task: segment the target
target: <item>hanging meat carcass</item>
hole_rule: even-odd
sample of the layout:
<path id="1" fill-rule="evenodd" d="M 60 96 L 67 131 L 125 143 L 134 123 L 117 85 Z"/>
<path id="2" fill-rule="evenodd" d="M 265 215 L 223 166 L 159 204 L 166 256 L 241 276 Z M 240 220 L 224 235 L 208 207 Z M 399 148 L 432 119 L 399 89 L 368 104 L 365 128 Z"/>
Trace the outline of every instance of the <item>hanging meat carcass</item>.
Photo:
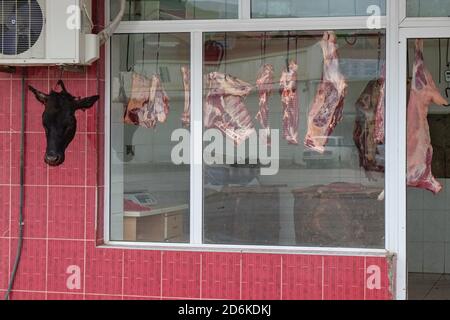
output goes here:
<path id="1" fill-rule="evenodd" d="M 359 158 L 360 166 L 365 169 L 367 177 L 371 180 L 374 180 L 371 173 L 374 172 L 384 172 L 384 164 L 379 162 L 379 148 L 380 144 L 377 140 L 377 123 L 376 118 L 378 115 L 378 109 L 380 106 L 380 100 L 384 100 L 383 88 L 384 84 L 384 79 L 377 79 L 369 82 L 360 97 L 356 103 L 356 117 L 353 138 L 359 153 Z"/>
<path id="2" fill-rule="evenodd" d="M 347 84 L 345 79 L 339 69 L 339 61 L 337 47 L 337 38 L 334 32 L 329 31 L 324 33 L 321 43 L 324 59 L 324 65 L 322 79 L 317 89 L 316 95 L 311 107 L 308 119 L 308 129 L 305 141 L 305 146 L 320 153 L 325 152 L 325 146 L 328 141 L 328 137 L 332 134 L 336 126 L 342 119 L 344 100 L 346 94 Z"/>
<path id="3" fill-rule="evenodd" d="M 437 194 L 442 190 L 442 186 L 434 177 L 431 170 L 433 151 L 427 118 L 428 108 L 432 103 L 443 106 L 447 105 L 447 101 L 443 98 L 435 84 L 431 74 L 425 65 L 423 53 L 423 39 L 417 39 L 415 43 L 415 59 L 413 69 L 413 75 L 407 113 L 407 186 L 425 189 Z"/>
<path id="4" fill-rule="evenodd" d="M 163 123 L 167 120 L 170 108 L 169 103 L 169 98 L 166 93 L 165 89 L 163 88 L 162 81 L 159 75 L 153 75 L 152 80 L 152 84 L 150 92 L 150 112 L 154 111 L 153 112 L 158 122 Z"/>
<path id="5" fill-rule="evenodd" d="M 269 99 L 272 94 L 273 89 L 274 77 L 274 67 L 270 64 L 266 64 L 262 66 L 257 78 L 256 85 L 259 91 L 259 111 L 257 115 L 256 114 L 256 119 L 260 122 L 261 126 L 264 130 L 264 140 L 269 146 L 271 143 L 270 135 L 269 114 Z"/>
<path id="6" fill-rule="evenodd" d="M 142 111 L 146 108 L 150 98 L 150 94 L 151 80 L 137 73 L 132 73 L 132 85 L 130 98 L 125 112 L 124 121 L 125 123 L 135 125 L 139 125 L 141 116 L 140 115 L 145 111 Z"/>
<path id="7" fill-rule="evenodd" d="M 169 113 L 169 99 L 162 85 L 162 82 L 159 75 L 153 75 L 151 80 L 134 72 L 132 83 L 132 90 L 130 100 L 126 109 L 124 120 L 124 123 L 142 126 L 148 128 L 154 128 L 158 122 L 163 123 L 166 121 Z"/>
<path id="8" fill-rule="evenodd" d="M 220 130 L 238 145 L 245 141 L 251 135 L 256 132 L 252 120 L 252 118 L 244 103 L 245 98 L 248 96 L 252 89 L 251 85 L 230 75 L 226 75 L 218 72 L 213 72 L 208 75 L 208 87 L 209 89 L 204 109 L 204 124 L 207 129 L 216 128 Z"/>
<path id="9" fill-rule="evenodd" d="M 185 66 L 184 65 L 181 69 L 185 95 L 185 100 L 184 109 L 181 120 L 184 127 L 188 128 L 190 125 L 190 71 L 189 67 Z"/>
<path id="10" fill-rule="evenodd" d="M 287 69 L 283 71 L 280 81 L 280 89 L 283 111 L 283 137 L 287 140 L 289 144 L 298 145 L 299 115 L 299 110 L 297 86 L 297 77 L 298 65 L 294 60 L 290 61 Z"/>
<path id="11" fill-rule="evenodd" d="M 377 143 L 384 144 L 385 142 L 385 103 L 386 81 L 386 66 L 384 65 L 382 69 L 382 76 L 378 81 L 381 85 L 380 89 L 380 93 L 376 110 L 375 121 L 375 140 Z"/>

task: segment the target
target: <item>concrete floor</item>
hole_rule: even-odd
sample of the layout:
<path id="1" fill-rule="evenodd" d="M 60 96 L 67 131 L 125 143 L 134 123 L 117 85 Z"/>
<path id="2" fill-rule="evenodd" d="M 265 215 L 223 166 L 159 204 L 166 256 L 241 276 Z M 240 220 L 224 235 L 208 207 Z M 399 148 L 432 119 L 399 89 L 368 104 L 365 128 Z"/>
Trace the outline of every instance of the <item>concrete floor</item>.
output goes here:
<path id="1" fill-rule="evenodd" d="M 408 296 L 409 300 L 450 300 L 450 274 L 434 274 L 414 273 L 410 273 L 408 279 L 409 277 L 408 290 Z"/>

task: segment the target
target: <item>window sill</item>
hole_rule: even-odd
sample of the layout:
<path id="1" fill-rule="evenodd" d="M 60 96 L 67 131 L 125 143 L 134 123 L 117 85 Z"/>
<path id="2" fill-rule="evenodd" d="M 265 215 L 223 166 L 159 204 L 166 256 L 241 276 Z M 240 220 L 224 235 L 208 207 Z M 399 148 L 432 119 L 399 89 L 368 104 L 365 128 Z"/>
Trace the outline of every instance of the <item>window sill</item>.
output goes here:
<path id="1" fill-rule="evenodd" d="M 110 241 L 98 246 L 99 248 L 110 249 L 123 249 L 138 250 L 161 251 L 177 251 L 202 252 L 244 253 L 277 254 L 300 255 L 338 256 L 356 256 L 379 257 L 386 257 L 391 255 L 391 253 L 385 249 L 345 248 L 296 247 L 258 246 L 251 246 L 245 245 L 241 246 L 233 245 L 212 245 L 204 244 L 200 245 L 186 244 L 149 243 L 139 243 Z"/>

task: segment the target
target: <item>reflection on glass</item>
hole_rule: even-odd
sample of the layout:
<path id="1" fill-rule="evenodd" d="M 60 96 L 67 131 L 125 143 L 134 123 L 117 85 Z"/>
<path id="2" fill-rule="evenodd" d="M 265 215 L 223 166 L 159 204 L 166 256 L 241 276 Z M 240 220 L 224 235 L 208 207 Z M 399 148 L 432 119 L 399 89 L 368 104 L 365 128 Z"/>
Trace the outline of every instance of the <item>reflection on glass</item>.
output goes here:
<path id="1" fill-rule="evenodd" d="M 190 172 L 189 164 L 177 165 L 173 163 L 171 155 L 173 147 L 178 143 L 171 140 L 172 132 L 183 127 L 183 121 L 185 102 L 189 94 L 183 81 L 183 70 L 190 68 L 190 37 L 188 33 L 175 33 L 173 34 L 129 34 L 115 35 L 112 40 L 111 87 L 111 240 L 120 241 L 173 242 L 189 242 L 189 224 Z"/>
<path id="2" fill-rule="evenodd" d="M 410 17 L 450 17 L 450 0 L 407 0 L 407 16 Z"/>
<path id="3" fill-rule="evenodd" d="M 316 32 L 248 32 L 206 33 L 204 37 L 204 80 L 204 243 L 237 244 L 384 248 L 384 135 L 377 140 L 375 135 L 384 132 L 384 123 L 376 123 L 376 115 L 384 114 L 383 69 L 385 58 L 385 33 L 362 31 Z M 307 134 L 312 141 L 305 148 Z M 324 53 L 327 67 L 324 75 Z M 326 127 L 334 127 L 331 133 Z"/>
<path id="4" fill-rule="evenodd" d="M 208 19 L 231 19 L 238 18 L 238 0 L 161 0 L 127 0 L 126 11 L 123 20 L 127 21 L 150 20 L 185 20 Z M 113 18 L 118 11 L 118 1 L 111 1 L 111 15 Z"/>
<path id="5" fill-rule="evenodd" d="M 376 14 L 386 15 L 386 0 L 359 0 L 355 1 L 351 0 L 317 0 L 313 1 L 309 0 L 279 0 L 275 1 L 267 0 L 252 0 L 252 18 L 276 18 L 289 17 L 293 18 L 298 17 L 320 17 L 343 16 L 364 16 Z"/>

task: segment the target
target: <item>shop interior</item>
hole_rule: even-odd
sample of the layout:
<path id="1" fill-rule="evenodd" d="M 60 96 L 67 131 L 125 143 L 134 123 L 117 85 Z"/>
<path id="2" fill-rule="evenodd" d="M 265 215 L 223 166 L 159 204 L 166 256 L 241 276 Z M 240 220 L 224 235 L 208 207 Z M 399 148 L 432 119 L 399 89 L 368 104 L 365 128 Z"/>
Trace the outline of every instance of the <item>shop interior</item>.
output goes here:
<path id="1" fill-rule="evenodd" d="M 443 188 L 436 194 L 421 187 L 408 187 L 407 192 L 407 260 L 409 276 L 408 291 L 409 300 L 450 300 L 450 172 L 450 164 L 447 168 L 450 158 L 450 108 L 436 105 L 432 102 L 427 115 L 433 153 L 431 169 L 433 175 Z M 423 53 L 425 65 L 434 80 L 438 93 L 449 102 L 450 88 L 450 39 L 423 39 Z M 411 83 L 415 79 L 414 75 L 416 62 L 415 47 L 415 38 L 408 41 L 408 59 L 409 67 L 408 75 L 409 83 L 408 90 L 411 91 Z M 412 107 L 412 100 L 417 98 L 408 94 L 408 108 Z M 414 126 L 413 119 L 408 118 L 408 126 Z M 408 159 L 409 164 L 415 159 Z"/>

